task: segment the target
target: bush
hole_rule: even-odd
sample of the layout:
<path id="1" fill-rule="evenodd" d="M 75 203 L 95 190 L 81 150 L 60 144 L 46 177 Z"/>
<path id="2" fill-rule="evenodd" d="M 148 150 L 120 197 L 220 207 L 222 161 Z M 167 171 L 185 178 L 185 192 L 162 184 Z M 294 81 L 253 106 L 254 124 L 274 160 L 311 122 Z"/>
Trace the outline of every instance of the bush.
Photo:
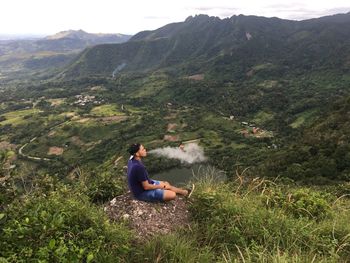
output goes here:
<path id="1" fill-rule="evenodd" d="M 122 183 L 120 179 L 116 178 L 116 176 L 109 172 L 103 172 L 100 174 L 90 174 L 87 181 L 86 188 L 86 193 L 90 198 L 92 202 L 105 202 L 114 198 L 114 197 L 123 193 L 123 188 Z"/>
<path id="2" fill-rule="evenodd" d="M 329 203 L 329 194 L 319 192 L 305 188 L 298 189 L 290 191 L 286 193 L 282 193 L 281 189 L 269 189 L 269 191 L 266 191 L 263 198 L 266 198 L 265 202 L 268 206 L 281 208 L 287 212 L 287 215 L 291 215 L 295 217 L 307 217 L 311 219 L 319 220 L 332 216 L 331 207 Z"/>
<path id="3" fill-rule="evenodd" d="M 90 172 L 84 172 L 79 168 L 75 168 L 70 174 L 79 181 L 79 185 L 77 187 L 85 194 L 89 197 L 92 202 L 97 203 L 103 203 L 114 198 L 116 196 L 122 194 L 125 187 L 125 182 L 122 182 L 122 178 L 117 174 L 119 173 L 100 169 L 100 172 L 98 173 L 94 171 Z"/>
<path id="4" fill-rule="evenodd" d="M 104 263 L 109 259 L 119 262 L 129 252 L 129 233 L 122 225 L 110 224 L 107 218 L 103 211 L 90 204 L 85 196 L 64 189 L 53 193 L 48 196 L 37 197 L 30 199 L 14 202 L 4 212 L 5 217 L 1 219 L 0 245 L 1 249 L 0 257 L 4 257 L 10 262 L 89 262 L 95 259 L 104 259 Z"/>

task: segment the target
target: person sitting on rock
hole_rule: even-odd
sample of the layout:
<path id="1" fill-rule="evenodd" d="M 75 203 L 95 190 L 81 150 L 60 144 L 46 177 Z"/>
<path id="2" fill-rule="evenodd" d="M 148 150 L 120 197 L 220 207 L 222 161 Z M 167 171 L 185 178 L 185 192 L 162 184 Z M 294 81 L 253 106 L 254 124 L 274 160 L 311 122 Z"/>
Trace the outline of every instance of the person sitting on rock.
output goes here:
<path id="1" fill-rule="evenodd" d="M 148 173 L 144 165 L 141 160 L 147 156 L 147 149 L 142 145 L 138 143 L 130 145 L 128 151 L 131 156 L 128 162 L 127 169 L 128 185 L 130 190 L 135 198 L 139 200 L 151 202 L 158 201 L 167 201 L 174 200 L 177 194 L 189 197 L 194 189 L 194 185 L 193 184 L 191 191 L 175 187 L 171 185 L 165 181 L 161 181 L 153 180 L 149 178 Z"/>

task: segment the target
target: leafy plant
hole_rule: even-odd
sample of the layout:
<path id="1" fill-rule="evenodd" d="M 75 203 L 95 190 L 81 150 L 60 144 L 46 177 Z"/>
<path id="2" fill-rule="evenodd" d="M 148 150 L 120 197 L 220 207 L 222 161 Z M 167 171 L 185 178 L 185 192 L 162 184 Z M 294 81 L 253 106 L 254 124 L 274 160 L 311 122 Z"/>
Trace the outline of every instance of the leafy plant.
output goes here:
<path id="1" fill-rule="evenodd" d="M 325 193 L 319 192 L 305 188 L 301 188 L 294 190 L 290 190 L 287 192 L 283 192 L 278 188 L 273 188 L 265 191 L 263 197 L 267 206 L 273 207 L 277 207 L 281 208 L 286 211 L 287 215 L 292 215 L 296 217 L 307 217 L 311 219 L 320 220 L 332 216 L 330 201 L 330 195 Z"/>
<path id="2" fill-rule="evenodd" d="M 114 257 L 116 261 L 121 260 L 128 252 L 130 248 L 129 241 L 129 232 L 121 225 L 110 223 L 103 211 L 90 204 L 84 195 L 75 193 L 68 189 L 63 188 L 60 190 L 52 193 L 47 196 L 43 196 L 19 201 L 13 203 L 4 211 L 5 217 L 0 220 L 1 228 L 0 242 L 1 250 L 0 256 L 4 257 L 10 262 L 69 262 L 84 261 L 89 262 L 98 257 L 103 258 Z"/>

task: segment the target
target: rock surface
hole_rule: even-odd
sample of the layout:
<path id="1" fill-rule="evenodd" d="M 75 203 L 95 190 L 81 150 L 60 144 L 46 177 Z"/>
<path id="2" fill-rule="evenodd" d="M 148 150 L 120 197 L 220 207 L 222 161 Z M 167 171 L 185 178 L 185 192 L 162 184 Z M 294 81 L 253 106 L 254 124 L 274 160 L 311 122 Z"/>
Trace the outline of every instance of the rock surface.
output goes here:
<path id="1" fill-rule="evenodd" d="M 119 221 L 126 221 L 133 230 L 138 238 L 147 238 L 156 234 L 167 234 L 179 227 L 188 227 L 189 223 L 188 201 L 184 197 L 178 196 L 174 201 L 151 203 L 133 199 L 133 198 L 129 191 L 128 193 L 118 196 L 105 205 L 104 210 L 112 220 Z"/>

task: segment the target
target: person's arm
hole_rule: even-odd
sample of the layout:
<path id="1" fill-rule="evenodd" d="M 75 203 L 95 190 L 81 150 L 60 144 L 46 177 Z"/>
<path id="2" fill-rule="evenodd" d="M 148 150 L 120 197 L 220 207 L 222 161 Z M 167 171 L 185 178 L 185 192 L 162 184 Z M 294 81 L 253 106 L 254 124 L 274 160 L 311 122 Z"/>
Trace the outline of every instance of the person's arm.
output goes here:
<path id="1" fill-rule="evenodd" d="M 168 189 L 167 184 L 163 183 L 164 182 L 159 182 L 161 183 L 157 185 L 155 184 L 151 184 L 147 181 L 149 180 L 146 180 L 141 182 L 144 189 L 145 190 L 161 189 Z"/>

